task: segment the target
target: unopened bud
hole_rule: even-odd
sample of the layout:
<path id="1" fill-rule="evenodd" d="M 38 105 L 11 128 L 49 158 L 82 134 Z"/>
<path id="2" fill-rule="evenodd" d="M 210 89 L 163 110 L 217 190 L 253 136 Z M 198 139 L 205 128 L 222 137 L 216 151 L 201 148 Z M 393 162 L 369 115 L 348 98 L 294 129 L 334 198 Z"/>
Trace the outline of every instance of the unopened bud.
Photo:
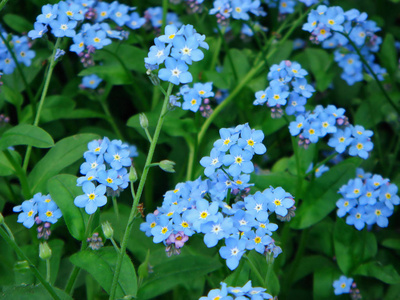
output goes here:
<path id="1" fill-rule="evenodd" d="M 137 181 L 138 177 L 136 170 L 133 166 L 133 164 L 130 168 L 129 177 L 130 182 L 133 183 Z"/>
<path id="2" fill-rule="evenodd" d="M 23 273 L 30 269 L 28 261 L 24 260 L 25 261 L 17 261 L 14 265 L 14 271 L 22 273 Z"/>
<path id="3" fill-rule="evenodd" d="M 149 123 L 148 120 L 148 119 L 144 113 L 143 113 L 139 114 L 139 116 L 140 126 L 144 129 L 148 128 Z"/>
<path id="4" fill-rule="evenodd" d="M 48 242 L 44 242 L 39 244 L 39 256 L 42 260 L 46 260 L 50 259 L 52 255 L 52 251 L 47 243 Z"/>
<path id="5" fill-rule="evenodd" d="M 168 172 L 173 173 L 175 172 L 174 168 L 175 162 L 168 160 L 162 160 L 159 164 L 160 168 L 165 171 Z"/>
<path id="6" fill-rule="evenodd" d="M 102 228 L 105 238 L 110 239 L 113 237 L 113 228 L 112 228 L 110 223 L 107 220 L 106 222 L 102 224 Z"/>

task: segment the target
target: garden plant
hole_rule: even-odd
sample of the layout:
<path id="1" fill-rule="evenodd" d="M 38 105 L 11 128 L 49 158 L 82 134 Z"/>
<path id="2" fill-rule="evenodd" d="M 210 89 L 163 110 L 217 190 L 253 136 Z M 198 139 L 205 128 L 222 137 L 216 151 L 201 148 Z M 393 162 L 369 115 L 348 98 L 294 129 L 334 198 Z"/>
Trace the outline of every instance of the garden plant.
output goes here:
<path id="1" fill-rule="evenodd" d="M 0 299 L 255 299 L 400 299 L 400 232 L 398 187 L 400 183 L 400 72 L 399 68 L 400 34 L 400 0 L 361 1 L 315 0 L 118 0 L 0 0 Z"/>

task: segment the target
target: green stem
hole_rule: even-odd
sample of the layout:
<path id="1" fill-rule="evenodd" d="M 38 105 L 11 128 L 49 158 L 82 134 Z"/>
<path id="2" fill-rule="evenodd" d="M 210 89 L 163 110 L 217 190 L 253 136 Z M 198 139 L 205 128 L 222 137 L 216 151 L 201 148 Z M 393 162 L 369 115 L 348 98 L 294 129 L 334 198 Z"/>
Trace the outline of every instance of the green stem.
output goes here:
<path id="1" fill-rule="evenodd" d="M 0 234 L 8 244 L 12 247 L 19 257 L 23 258 L 22 259 L 27 261 L 30 267 L 30 269 L 34 274 L 39 281 L 41 282 L 44 287 L 54 299 L 60 300 L 59 296 L 56 293 L 53 287 L 45 279 L 36 267 L 29 258 L 21 249 L 11 237 L 5 232 L 3 228 L 0 227 Z"/>
<path id="2" fill-rule="evenodd" d="M 161 33 L 164 33 L 165 28 L 167 24 L 166 25 L 166 20 L 168 9 L 168 2 L 170 1 L 166 0 L 163 0 L 162 3 L 163 14 L 162 15 L 162 22 Z"/>
<path id="3" fill-rule="evenodd" d="M 53 49 L 53 52 L 50 59 L 50 64 L 48 68 L 42 93 L 41 96 L 33 125 L 38 126 L 40 119 L 41 112 L 43 107 L 52 75 L 53 70 L 56 64 L 55 57 L 56 52 L 61 40 L 61 38 L 57 38 L 56 42 Z M 26 172 L 27 168 L 28 168 L 29 160 L 31 154 L 32 146 L 28 146 L 25 156 L 23 166 L 24 171 Z"/>
<path id="4" fill-rule="evenodd" d="M 26 173 L 18 163 L 16 162 L 8 149 L 4 149 L 6 150 L 3 150 L 5 155 L 7 159 L 11 164 L 15 170 L 16 175 L 18 178 L 20 182 L 23 195 L 27 200 L 31 197 L 31 193 L 29 185 L 27 178 Z"/>
<path id="5" fill-rule="evenodd" d="M 50 259 L 46 259 L 46 280 L 49 284 L 50 283 L 51 277 L 51 268 Z"/>
<path id="6" fill-rule="evenodd" d="M 394 102 L 390 97 L 387 92 L 384 88 L 381 82 L 378 78 L 376 74 L 373 70 L 368 62 L 361 53 L 359 49 L 356 45 L 351 39 L 348 34 L 338 32 L 346 37 L 350 44 L 354 49 L 357 53 L 361 60 L 372 76 L 378 85 L 384 96 L 391 106 L 396 110 L 397 114 L 399 114 L 400 116 L 400 109 Z"/>
<path id="7" fill-rule="evenodd" d="M 221 37 L 224 48 L 225 51 L 228 58 L 228 60 L 231 66 L 235 81 L 237 82 L 238 80 L 238 76 L 235 65 L 234 65 L 232 57 L 230 51 L 229 53 L 229 48 L 224 37 L 225 29 L 226 29 L 225 27 L 223 31 L 222 32 L 218 25 L 216 26 L 219 36 Z"/>
<path id="8" fill-rule="evenodd" d="M 114 238 L 111 237 L 110 239 L 117 253 L 120 254 L 120 250 L 114 239 Z"/>
<path id="9" fill-rule="evenodd" d="M 119 139 L 124 140 L 123 136 L 116 123 L 113 117 L 112 116 L 107 104 L 105 101 L 100 101 L 102 107 L 107 117 L 107 120 L 113 129 L 114 131 L 117 135 Z"/>
<path id="10" fill-rule="evenodd" d="M 2 223 L 2 224 L 10 238 L 14 241 L 15 241 L 15 238 L 11 230 L 5 222 Z"/>
<path id="11" fill-rule="evenodd" d="M 152 143 L 152 138 L 149 131 L 147 127 L 145 128 L 144 128 L 146 135 L 150 143 Z"/>
<path id="12" fill-rule="evenodd" d="M 117 220 L 119 220 L 119 210 L 117 200 L 115 196 L 112 196 L 112 200 L 115 214 L 116 214 Z"/>
<path id="13" fill-rule="evenodd" d="M 187 170 L 186 181 L 187 181 L 191 180 L 193 172 L 194 162 L 196 154 L 196 148 L 193 142 L 192 142 L 187 139 L 186 140 L 187 144 L 189 148 L 189 153 L 188 166 Z"/>
<path id="14" fill-rule="evenodd" d="M 140 180 L 136 195 L 133 202 L 131 211 L 126 227 L 121 246 L 121 252 L 118 258 L 111 287 L 110 294 L 110 300 L 115 299 L 115 295 L 119 276 L 121 269 L 123 258 L 125 254 L 129 236 L 132 229 L 134 219 L 136 214 L 137 206 L 140 200 L 146 180 L 149 169 L 148 167 L 151 163 L 164 120 L 168 109 L 169 97 L 171 94 L 174 85 L 170 82 L 164 101 L 157 124 L 150 147 L 146 160 L 141 179 Z"/>
<path id="15" fill-rule="evenodd" d="M 212 60 L 210 66 L 210 70 L 213 71 L 214 71 L 217 63 L 221 47 L 223 38 L 219 34 L 218 39 L 215 48 L 214 48 Z"/>

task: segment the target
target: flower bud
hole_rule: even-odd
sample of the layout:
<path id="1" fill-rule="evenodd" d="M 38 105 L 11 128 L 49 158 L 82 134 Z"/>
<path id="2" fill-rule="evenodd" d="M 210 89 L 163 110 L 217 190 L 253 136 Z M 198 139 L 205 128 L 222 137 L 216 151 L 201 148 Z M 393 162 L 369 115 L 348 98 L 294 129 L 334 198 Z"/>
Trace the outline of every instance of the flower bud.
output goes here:
<path id="1" fill-rule="evenodd" d="M 148 119 L 144 113 L 140 113 L 139 116 L 139 118 L 140 126 L 144 129 L 148 128 L 149 123 Z"/>
<path id="2" fill-rule="evenodd" d="M 138 177 L 136 170 L 133 166 L 133 164 L 130 168 L 129 177 L 130 182 L 133 183 L 137 181 Z"/>
<path id="3" fill-rule="evenodd" d="M 102 224 L 102 228 L 105 238 L 110 239 L 113 237 L 113 228 L 112 228 L 110 223 L 107 220 L 106 222 Z"/>
<path id="4" fill-rule="evenodd" d="M 174 168 L 175 162 L 168 160 L 162 160 L 159 164 L 160 168 L 165 171 L 168 172 L 173 173 L 175 172 Z"/>
<path id="5" fill-rule="evenodd" d="M 50 259 L 52 255 L 52 251 L 47 243 L 48 242 L 44 242 L 39 244 L 39 256 L 42 260 L 46 260 Z"/>

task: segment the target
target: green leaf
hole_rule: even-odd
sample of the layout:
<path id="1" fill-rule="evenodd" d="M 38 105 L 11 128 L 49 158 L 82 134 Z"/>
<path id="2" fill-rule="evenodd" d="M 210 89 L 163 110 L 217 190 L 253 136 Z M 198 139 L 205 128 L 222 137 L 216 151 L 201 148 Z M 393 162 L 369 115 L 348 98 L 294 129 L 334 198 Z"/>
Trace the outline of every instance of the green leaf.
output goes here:
<path id="1" fill-rule="evenodd" d="M 334 243 L 335 253 L 338 265 L 344 274 L 349 274 L 357 268 L 362 263 L 374 257 L 377 253 L 377 242 L 374 234 L 365 230 L 361 231 L 356 230 L 353 226 L 347 225 L 343 219 L 338 218 L 335 225 L 334 232 Z"/>
<path id="2" fill-rule="evenodd" d="M 119 57 L 125 66 L 129 70 L 134 70 L 143 73 L 145 72 L 144 59 L 147 55 L 147 52 L 140 48 L 131 45 L 115 43 L 112 43 L 103 49 L 96 52 L 96 60 L 104 61 L 108 63 L 111 62 L 120 63 L 116 57 Z"/>
<path id="3" fill-rule="evenodd" d="M 48 148 L 53 146 L 54 142 L 51 136 L 44 130 L 36 126 L 25 124 L 20 124 L 6 131 L 2 136 L 0 140 L 0 150 L 3 150 L 11 146 L 22 145 L 27 145 L 39 148 Z"/>
<path id="4" fill-rule="evenodd" d="M 283 43 L 284 44 L 279 45 L 279 47 L 268 60 L 268 64 L 270 65 L 274 64 L 278 64 L 283 60 L 284 60 L 288 59 L 290 55 L 293 50 L 293 42 L 289 40 L 288 40 Z"/>
<path id="5" fill-rule="evenodd" d="M 70 261 L 75 265 L 89 272 L 108 294 L 110 291 L 113 278 L 118 255 L 113 247 L 105 247 L 95 251 L 89 249 L 76 253 L 70 257 Z M 127 255 L 124 255 L 116 291 L 116 296 L 121 298 L 127 295 L 136 296 L 137 290 L 137 281 L 135 269 L 131 261 Z"/>
<path id="6" fill-rule="evenodd" d="M 385 37 L 382 44 L 380 54 L 379 52 L 380 62 L 381 62 L 383 67 L 387 69 L 388 73 L 392 75 L 395 73 L 398 68 L 397 51 L 395 45 L 395 40 L 392 34 L 388 33 Z"/>
<path id="7" fill-rule="evenodd" d="M 380 243 L 384 246 L 388 248 L 394 249 L 396 250 L 400 250 L 400 239 L 396 238 L 389 238 L 384 240 Z"/>
<path id="8" fill-rule="evenodd" d="M 132 83 L 132 79 L 123 68 L 119 63 L 114 63 L 112 64 L 99 65 L 87 68 L 81 71 L 78 75 L 81 76 L 85 76 L 95 74 L 104 80 L 114 85 L 123 85 Z"/>
<path id="9" fill-rule="evenodd" d="M 33 27 L 32 23 L 27 20 L 19 15 L 13 14 L 6 14 L 3 18 L 3 20 L 8 26 L 14 30 L 19 33 L 22 33 L 30 31 Z"/>
<path id="10" fill-rule="evenodd" d="M 396 270 L 393 266 L 394 265 L 389 265 L 383 266 L 380 262 L 376 261 L 372 261 L 374 262 L 369 262 L 365 264 L 360 265 L 355 271 L 355 275 L 361 275 L 366 276 L 373 277 L 387 284 L 400 284 L 400 276 Z"/>
<path id="11" fill-rule="evenodd" d="M 12 104 L 16 107 L 21 107 L 21 106 L 23 103 L 23 96 L 17 91 L 13 89 L 6 85 L 3 85 L 1 88 L 0 99 L 3 100 L 4 100 Z"/>
<path id="12" fill-rule="evenodd" d="M 259 190 L 263 190 L 272 186 L 275 188 L 280 186 L 286 191 L 293 194 L 295 192 L 297 181 L 297 177 L 290 174 L 286 172 L 274 172 L 274 173 L 263 175 L 257 175 L 251 174 L 251 180 Z"/>
<path id="13" fill-rule="evenodd" d="M 359 166 L 360 160 L 356 158 L 350 158 L 333 167 L 327 172 L 320 177 L 315 179 L 312 185 L 310 184 L 307 190 L 304 194 L 304 198 L 296 212 L 296 216 L 291 221 L 291 227 L 295 229 L 303 229 L 312 226 L 320 221 L 335 209 L 337 200 L 339 199 L 339 195 L 337 193 L 340 187 L 344 184 L 351 178 L 355 177 L 355 169 Z"/>
<path id="14" fill-rule="evenodd" d="M 16 171 L 13 166 L 8 160 L 5 155 L 4 152 L 0 152 L 0 176 L 8 176 L 14 174 L 15 174 Z M 17 152 L 13 150 L 9 150 L 15 161 L 20 165 L 22 161 L 21 157 L 18 152 Z"/>
<path id="15" fill-rule="evenodd" d="M 4 290 L 0 294 L 0 299 L 8 299 L 29 300 L 34 300 L 38 299 L 43 300 L 52 300 L 53 298 L 45 288 L 41 285 L 29 285 L 15 286 Z M 74 299 L 63 291 L 53 286 L 53 288 L 61 300 L 71 300 Z"/>
<path id="16" fill-rule="evenodd" d="M 40 118 L 42 123 L 56 120 L 60 119 L 64 119 L 66 114 L 71 114 L 75 106 L 75 102 L 70 98 L 66 96 L 56 95 L 52 96 L 46 97 L 41 114 Z"/>
<path id="17" fill-rule="evenodd" d="M 203 276 L 216 270 L 221 267 L 219 260 L 217 257 L 212 258 L 203 256 L 195 256 L 182 253 L 181 255 L 164 259 L 159 264 L 155 264 L 153 270 L 155 271 L 142 284 L 138 292 L 138 298 L 143 299 L 152 299 L 161 294 L 166 292 L 179 284 L 181 284 L 193 279 Z M 161 253 L 165 251 L 162 249 L 159 255 L 166 255 Z"/>
<path id="18" fill-rule="evenodd" d="M 28 182 L 32 189 L 32 194 L 39 192 L 45 193 L 47 180 L 56 175 L 66 167 L 83 157 L 83 153 L 87 150 L 87 143 L 100 137 L 93 134 L 79 134 L 65 138 L 56 143 L 54 147 L 37 163 L 31 172 L 28 177 Z"/>
<path id="19" fill-rule="evenodd" d="M 47 184 L 47 188 L 52 198 L 61 210 L 64 219 L 69 231 L 74 238 L 80 240 L 85 239 L 85 219 L 88 216 L 80 209 L 74 205 L 74 200 L 77 196 L 82 194 L 82 188 L 76 185 L 77 177 L 72 175 L 63 174 L 52 177 Z"/>
<path id="20" fill-rule="evenodd" d="M 300 262 L 294 277 L 293 282 L 294 283 L 299 280 L 310 274 L 311 274 L 321 269 L 328 268 L 334 268 L 335 266 L 331 259 L 329 259 L 321 255 L 313 255 L 311 256 L 307 256 L 302 258 Z"/>
<path id="21" fill-rule="evenodd" d="M 304 52 L 306 57 L 308 61 L 309 69 L 313 74 L 316 81 L 316 89 L 321 92 L 327 89 L 331 83 L 336 73 L 329 69 L 333 62 L 333 57 L 326 52 L 325 50 L 313 48 L 308 48 L 304 50 Z M 302 67 L 305 68 L 305 66 Z"/>
<path id="22" fill-rule="evenodd" d="M 314 272 L 313 281 L 313 299 L 324 300 L 334 300 L 338 299 L 336 295 L 334 295 L 334 289 L 332 285 L 334 281 L 338 279 L 342 274 L 339 273 L 336 268 L 331 268 L 328 267 L 324 268 L 320 268 Z"/>
<path id="23" fill-rule="evenodd" d="M 234 71 L 237 76 L 237 83 L 241 81 L 245 76 L 250 69 L 250 64 L 248 60 L 248 54 L 244 50 L 230 49 L 226 57 L 225 57 L 223 70 L 222 72 L 223 76 L 230 79 L 234 79 Z M 231 80 L 230 85 L 231 85 L 235 82 Z M 233 67 L 231 63 L 231 62 L 233 62 Z M 229 55 L 230 57 L 232 60 L 229 59 Z"/>

